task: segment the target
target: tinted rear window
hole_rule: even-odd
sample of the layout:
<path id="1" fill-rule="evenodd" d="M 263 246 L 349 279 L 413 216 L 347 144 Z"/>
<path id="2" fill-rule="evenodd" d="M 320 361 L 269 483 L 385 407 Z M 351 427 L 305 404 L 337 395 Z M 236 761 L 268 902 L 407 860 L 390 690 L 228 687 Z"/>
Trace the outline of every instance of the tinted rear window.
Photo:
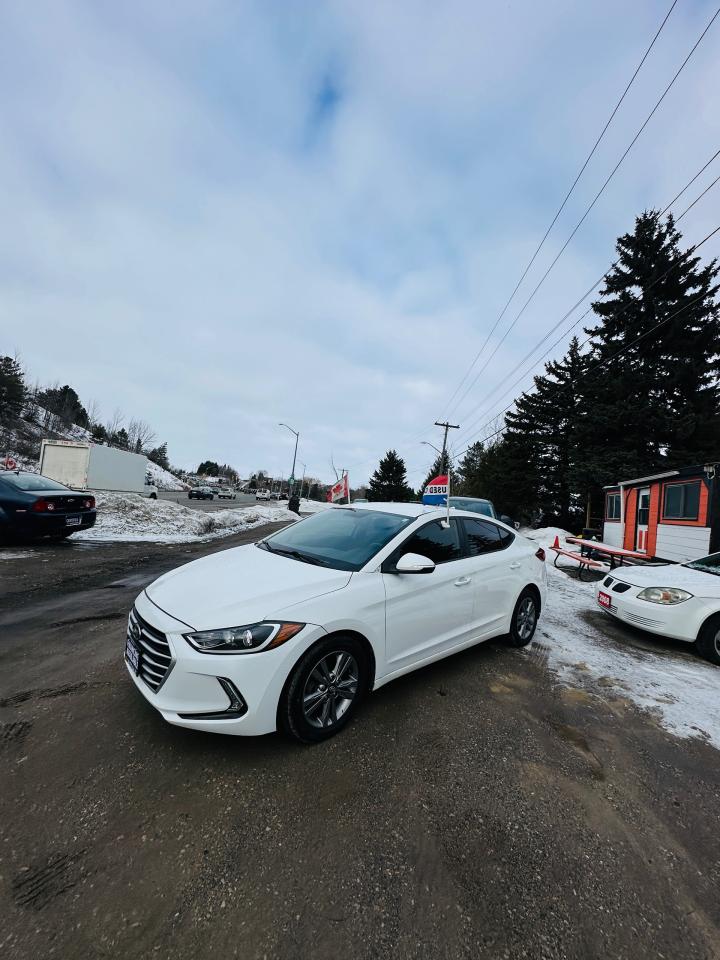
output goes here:
<path id="1" fill-rule="evenodd" d="M 39 475 L 29 474 L 12 474 L 8 473 L 1 476 L 2 481 L 17 490 L 30 492 L 41 491 L 67 491 L 67 487 L 53 480 Z"/>

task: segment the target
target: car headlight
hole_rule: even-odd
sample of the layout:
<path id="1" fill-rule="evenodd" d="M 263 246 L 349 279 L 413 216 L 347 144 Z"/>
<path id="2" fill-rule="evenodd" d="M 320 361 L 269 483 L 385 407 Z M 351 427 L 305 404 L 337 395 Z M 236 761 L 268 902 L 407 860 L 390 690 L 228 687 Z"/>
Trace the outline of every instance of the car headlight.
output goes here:
<path id="1" fill-rule="evenodd" d="M 199 652 L 218 654 L 232 654 L 253 653 L 275 648 L 290 639 L 302 630 L 305 624 L 294 622 L 260 622 L 260 623 L 207 631 L 203 631 L 185 634 L 185 639 Z"/>
<path id="2" fill-rule="evenodd" d="M 671 605 L 680 603 L 692 598 L 692 594 L 677 588 L 667 588 L 653 587 L 642 590 L 636 598 L 654 603 Z"/>

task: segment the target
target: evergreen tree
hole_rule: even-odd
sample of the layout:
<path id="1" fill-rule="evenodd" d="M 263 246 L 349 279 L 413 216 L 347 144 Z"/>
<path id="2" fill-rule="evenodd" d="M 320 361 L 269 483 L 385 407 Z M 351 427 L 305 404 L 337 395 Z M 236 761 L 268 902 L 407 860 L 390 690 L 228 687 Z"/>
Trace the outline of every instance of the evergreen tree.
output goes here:
<path id="1" fill-rule="evenodd" d="M 544 521 L 569 527 L 577 520 L 580 504 L 572 486 L 583 458 L 579 448 L 580 390 L 588 362 L 586 356 L 580 354 L 578 339 L 573 337 L 566 355 L 559 361 L 551 361 L 545 365 L 545 374 L 534 377 L 534 391 L 523 394 L 516 402 L 514 411 L 508 412 L 505 455 L 517 461 L 522 476 L 513 478 L 515 499 L 523 499 L 530 508 L 543 514 Z"/>
<path id="2" fill-rule="evenodd" d="M 148 458 L 161 467 L 166 470 L 170 470 L 170 464 L 168 454 L 168 446 L 166 442 L 163 442 L 160 446 L 153 449 L 148 453 Z"/>
<path id="3" fill-rule="evenodd" d="M 207 460 L 200 463 L 197 469 L 197 474 L 209 476 L 218 477 L 220 473 L 220 465 L 216 462 Z"/>
<path id="4" fill-rule="evenodd" d="M 584 385 L 582 438 L 585 469 L 580 475 L 582 485 L 599 487 L 609 482 L 719 457 L 720 403 L 718 380 L 720 349 L 719 305 L 716 300 L 718 268 L 715 259 L 703 267 L 691 249 L 680 251 L 681 236 L 670 214 L 664 222 L 658 213 L 650 210 L 636 219 L 634 232 L 620 237 L 617 243 L 618 258 L 593 309 L 601 322 L 585 331 L 592 337 L 592 364 Z"/>
<path id="5" fill-rule="evenodd" d="M 97 443 L 103 443 L 107 441 L 108 437 L 106 428 L 101 423 L 96 423 L 92 425 L 91 438 Z"/>
<path id="6" fill-rule="evenodd" d="M 0 359 L 0 422 L 8 424 L 21 415 L 27 396 L 27 389 L 22 369 L 17 359 L 3 355 Z"/>
<path id="7" fill-rule="evenodd" d="M 378 469 L 374 473 L 370 480 L 368 492 L 368 499 L 372 501 L 389 501 L 400 502 L 414 500 L 414 495 L 407 482 L 406 467 L 403 459 L 398 456 L 395 450 L 389 450 L 380 461 Z"/>
<path id="8" fill-rule="evenodd" d="M 77 393 L 73 388 L 66 384 L 61 387 L 50 387 L 37 393 L 37 403 L 56 416 L 67 426 L 74 424 L 84 427 L 88 427 L 88 414 Z"/>
<path id="9" fill-rule="evenodd" d="M 128 449 L 129 439 L 128 434 L 125 428 L 121 428 L 114 432 L 109 438 L 109 442 L 113 445 L 123 449 Z"/>

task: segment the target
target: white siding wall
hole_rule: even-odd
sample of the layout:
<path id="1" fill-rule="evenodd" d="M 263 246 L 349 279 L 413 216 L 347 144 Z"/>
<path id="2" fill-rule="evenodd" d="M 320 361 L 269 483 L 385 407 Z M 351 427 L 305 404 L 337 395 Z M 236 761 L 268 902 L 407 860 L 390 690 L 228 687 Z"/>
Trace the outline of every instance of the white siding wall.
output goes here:
<path id="1" fill-rule="evenodd" d="M 664 524 L 658 524 L 655 555 L 660 558 L 677 562 L 682 562 L 704 556 L 709 554 L 710 528 Z"/>
<path id="2" fill-rule="evenodd" d="M 624 523 L 616 522 L 605 522 L 603 530 L 603 542 L 609 545 L 619 547 L 623 546 Z"/>

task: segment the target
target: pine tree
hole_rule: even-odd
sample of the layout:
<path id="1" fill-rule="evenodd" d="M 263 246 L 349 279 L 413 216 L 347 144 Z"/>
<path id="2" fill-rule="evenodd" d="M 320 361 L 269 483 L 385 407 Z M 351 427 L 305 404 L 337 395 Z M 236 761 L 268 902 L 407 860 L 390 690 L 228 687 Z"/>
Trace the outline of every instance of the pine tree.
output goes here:
<path id="1" fill-rule="evenodd" d="M 680 251 L 681 236 L 671 215 L 663 222 L 659 213 L 650 210 L 636 219 L 634 232 L 620 237 L 617 243 L 618 262 L 606 279 L 605 286 L 593 308 L 601 322 L 585 331 L 592 337 L 592 361 L 583 390 L 583 446 L 586 486 L 597 486 L 665 468 L 695 463 L 720 456 L 720 400 L 717 379 L 720 368 L 720 309 L 716 300 L 718 268 L 715 259 L 703 267 L 691 249 Z"/>
<path id="2" fill-rule="evenodd" d="M 380 461 L 379 466 L 369 481 L 368 499 L 372 501 L 388 501 L 401 502 L 415 499 L 414 495 L 407 482 L 406 467 L 403 459 L 398 456 L 395 450 L 389 450 L 385 456 Z"/>
<path id="3" fill-rule="evenodd" d="M 534 378 L 534 391 L 523 394 L 507 417 L 508 430 L 505 438 L 508 444 L 507 454 L 519 458 L 523 477 L 521 486 L 532 485 L 532 496 L 527 489 L 525 500 L 529 495 L 534 509 L 541 511 L 545 522 L 552 522 L 568 528 L 576 519 L 581 506 L 573 485 L 582 454 L 579 448 L 580 389 L 587 366 L 587 357 L 580 354 L 578 338 L 574 337 L 564 358 L 545 364 L 545 374 Z"/>
<path id="4" fill-rule="evenodd" d="M 0 359 L 0 422 L 8 424 L 21 415 L 27 396 L 27 390 L 22 369 L 18 361 L 14 358 L 3 355 Z"/>
<path id="5" fill-rule="evenodd" d="M 166 470 L 170 470 L 170 466 L 168 454 L 168 444 L 165 442 L 158 447 L 152 449 L 148 454 L 149 459 L 161 467 Z"/>

